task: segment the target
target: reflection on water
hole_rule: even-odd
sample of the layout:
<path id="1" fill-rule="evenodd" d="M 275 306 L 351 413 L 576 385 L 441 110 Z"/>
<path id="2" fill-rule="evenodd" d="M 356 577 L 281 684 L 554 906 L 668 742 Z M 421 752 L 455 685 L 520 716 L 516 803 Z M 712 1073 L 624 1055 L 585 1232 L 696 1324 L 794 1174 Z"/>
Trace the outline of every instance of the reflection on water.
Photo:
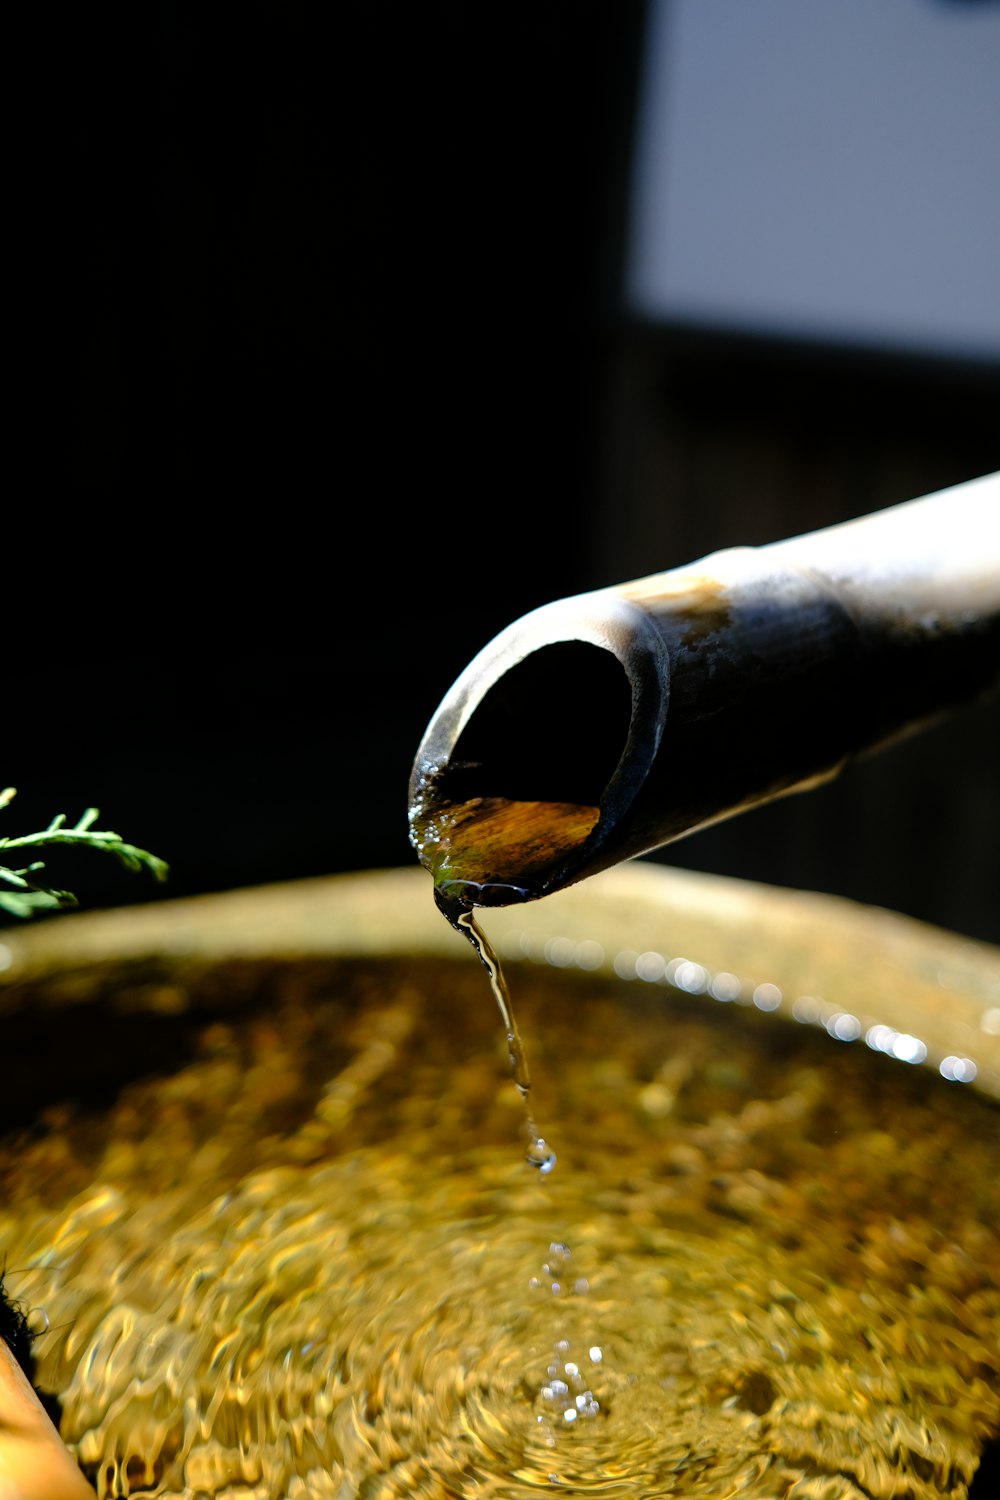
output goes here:
<path id="1" fill-rule="evenodd" d="M 229 1013 L 192 1021 L 192 1056 L 168 1075 L 109 1090 L 103 1112 L 55 1104 L 37 1127 L 0 1146 L 0 1248 L 14 1296 L 47 1316 L 52 1329 L 39 1343 L 41 1384 L 63 1396 L 63 1430 L 103 1495 L 267 1497 L 615 1497 L 961 1497 L 985 1439 L 1000 1426 L 1000 1112 L 965 1087 L 764 1014 L 591 976 L 514 970 L 519 1017 L 532 1046 L 534 1093 L 561 1156 L 548 1178 L 526 1168 L 517 1144 L 523 1111 L 478 965 L 241 965 Z"/>

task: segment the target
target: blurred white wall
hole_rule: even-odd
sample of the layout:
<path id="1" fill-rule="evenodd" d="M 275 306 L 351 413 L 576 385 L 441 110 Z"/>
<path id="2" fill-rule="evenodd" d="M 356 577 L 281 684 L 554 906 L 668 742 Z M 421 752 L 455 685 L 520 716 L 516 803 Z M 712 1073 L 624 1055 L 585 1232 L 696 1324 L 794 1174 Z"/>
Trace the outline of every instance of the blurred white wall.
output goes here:
<path id="1" fill-rule="evenodd" d="M 1000 360 L 1000 5 L 993 0 L 686 0 L 651 0 L 635 162 L 626 297 L 630 312 L 652 320 L 978 360 Z"/>

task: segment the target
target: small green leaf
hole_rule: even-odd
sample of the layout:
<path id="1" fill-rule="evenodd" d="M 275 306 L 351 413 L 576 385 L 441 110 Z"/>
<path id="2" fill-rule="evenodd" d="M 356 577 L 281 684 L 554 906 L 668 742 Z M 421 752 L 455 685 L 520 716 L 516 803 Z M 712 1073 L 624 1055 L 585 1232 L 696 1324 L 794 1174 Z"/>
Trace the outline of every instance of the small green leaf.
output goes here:
<path id="1" fill-rule="evenodd" d="M 157 856 L 124 840 L 111 830 L 95 830 L 92 825 L 100 815 L 98 809 L 91 807 L 85 810 L 74 827 L 67 828 L 65 814 L 57 814 L 44 832 L 12 838 L 0 838 L 0 851 L 30 849 L 49 844 L 72 844 L 103 850 L 117 858 L 127 869 L 137 872 L 145 869 L 159 882 L 165 881 L 169 873 L 169 866 Z M 18 868 L 0 864 L 0 882 L 13 889 L 0 890 L 0 909 L 20 917 L 28 917 L 38 910 L 77 905 L 77 899 L 72 892 L 64 891 L 24 878 L 44 868 L 44 861 L 36 861 Z M 9 805 L 17 792 L 13 787 L 0 790 L 0 810 Z"/>

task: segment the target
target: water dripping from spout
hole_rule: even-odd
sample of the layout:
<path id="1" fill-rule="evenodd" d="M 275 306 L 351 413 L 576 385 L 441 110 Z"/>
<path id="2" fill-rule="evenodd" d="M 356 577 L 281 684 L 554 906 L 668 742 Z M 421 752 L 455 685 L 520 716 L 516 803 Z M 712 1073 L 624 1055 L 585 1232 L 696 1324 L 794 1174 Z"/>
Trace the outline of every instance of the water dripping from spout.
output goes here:
<path id="1" fill-rule="evenodd" d="M 507 985 L 498 956 L 482 929 L 476 921 L 471 906 L 436 891 L 437 903 L 449 922 L 469 940 L 485 969 L 498 1007 L 505 1032 L 513 1078 L 525 1108 L 524 1132 L 528 1142 L 525 1152 L 525 1160 L 543 1175 L 548 1175 L 556 1165 L 556 1154 L 539 1132 L 530 1105 L 531 1082 L 526 1053 L 513 1010 Z"/>

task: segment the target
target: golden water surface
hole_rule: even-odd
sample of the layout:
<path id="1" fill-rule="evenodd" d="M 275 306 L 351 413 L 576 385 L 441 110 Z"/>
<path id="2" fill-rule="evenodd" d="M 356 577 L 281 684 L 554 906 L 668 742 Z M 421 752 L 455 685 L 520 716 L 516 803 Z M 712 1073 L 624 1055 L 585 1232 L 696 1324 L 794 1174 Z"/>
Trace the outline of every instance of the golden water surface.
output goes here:
<path id="1" fill-rule="evenodd" d="M 480 967 L 428 961 L 238 963 L 180 979 L 124 971 L 108 1015 L 140 1012 L 163 1053 L 140 1080 L 100 1015 L 78 1057 L 81 1077 L 102 1058 L 99 1093 L 80 1105 L 59 1099 L 0 1142 L 0 1250 L 12 1294 L 50 1329 L 38 1342 L 40 1385 L 61 1395 L 64 1434 L 102 1496 L 270 1497 L 586 1497 L 741 1496 L 822 1500 L 963 1496 L 984 1442 L 1000 1428 L 1000 1110 L 964 1087 L 767 1015 L 604 978 L 516 967 L 510 979 L 532 1066 L 534 1112 L 559 1160 L 546 1178 L 522 1160 L 523 1107 Z"/>

